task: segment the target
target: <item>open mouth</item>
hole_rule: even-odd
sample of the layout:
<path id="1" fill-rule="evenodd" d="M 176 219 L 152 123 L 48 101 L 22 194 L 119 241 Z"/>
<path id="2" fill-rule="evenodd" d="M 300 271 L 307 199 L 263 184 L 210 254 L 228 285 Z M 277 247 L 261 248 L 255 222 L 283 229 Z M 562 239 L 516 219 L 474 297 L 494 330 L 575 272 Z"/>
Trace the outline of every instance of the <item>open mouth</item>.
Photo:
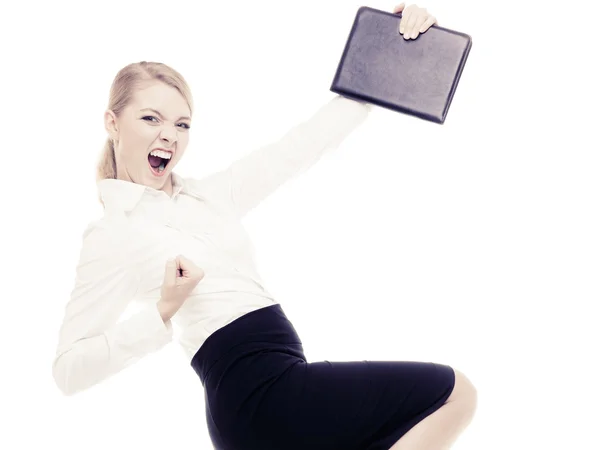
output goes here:
<path id="1" fill-rule="evenodd" d="M 154 150 L 148 154 L 148 160 L 150 168 L 154 175 L 160 176 L 164 173 L 165 169 L 170 162 L 172 157 L 172 153 L 170 152 L 159 150 Z"/>

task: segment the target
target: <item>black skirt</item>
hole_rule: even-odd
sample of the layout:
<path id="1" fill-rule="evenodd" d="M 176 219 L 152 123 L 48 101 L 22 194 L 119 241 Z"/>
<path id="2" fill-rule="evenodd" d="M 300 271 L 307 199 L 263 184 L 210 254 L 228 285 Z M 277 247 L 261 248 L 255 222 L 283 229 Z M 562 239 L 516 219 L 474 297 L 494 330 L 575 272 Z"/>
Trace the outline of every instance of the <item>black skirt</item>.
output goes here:
<path id="1" fill-rule="evenodd" d="M 454 388 L 455 376 L 450 366 L 428 362 L 384 361 L 307 362 L 299 336 L 278 303 L 245 314 L 210 335 L 192 359 L 191 364 L 203 384 L 205 395 L 205 409 L 209 435 L 216 450 L 387 450 L 411 428 L 444 404 Z"/>

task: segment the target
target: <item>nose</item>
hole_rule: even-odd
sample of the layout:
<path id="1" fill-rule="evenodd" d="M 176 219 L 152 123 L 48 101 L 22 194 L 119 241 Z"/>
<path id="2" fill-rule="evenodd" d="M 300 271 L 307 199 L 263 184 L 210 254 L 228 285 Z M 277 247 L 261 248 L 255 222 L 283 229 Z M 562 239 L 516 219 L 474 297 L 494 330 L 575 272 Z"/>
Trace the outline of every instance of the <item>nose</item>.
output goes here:
<path id="1" fill-rule="evenodd" d="M 163 127 L 161 131 L 160 136 L 161 141 L 166 142 L 171 144 L 177 141 L 177 131 L 172 127 L 166 126 L 164 127 Z"/>
<path id="2" fill-rule="evenodd" d="M 162 135 L 161 136 L 160 140 L 165 143 L 167 148 L 171 146 L 175 141 L 173 138 Z"/>

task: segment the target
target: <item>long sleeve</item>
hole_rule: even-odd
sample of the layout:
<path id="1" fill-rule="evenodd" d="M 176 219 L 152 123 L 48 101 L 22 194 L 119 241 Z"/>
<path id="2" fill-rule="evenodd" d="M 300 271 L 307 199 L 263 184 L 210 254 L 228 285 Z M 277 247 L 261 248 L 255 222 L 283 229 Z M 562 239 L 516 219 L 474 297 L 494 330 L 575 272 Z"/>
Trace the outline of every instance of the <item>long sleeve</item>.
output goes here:
<path id="1" fill-rule="evenodd" d="M 115 233 L 101 226 L 89 226 L 85 233 L 76 271 L 75 284 L 65 308 L 64 318 L 60 329 L 57 349 L 52 369 L 56 384 L 65 395 L 71 395 L 95 385 L 125 368 L 149 353 L 159 349 L 172 340 L 172 326 L 170 322 L 164 323 L 156 306 L 141 311 L 121 322 L 117 321 L 135 295 L 140 279 L 128 256 L 126 234 Z"/>
<path id="2" fill-rule="evenodd" d="M 305 171 L 315 164 L 327 150 L 337 148 L 342 141 L 365 120 L 373 105 L 337 95 L 321 108 L 310 118 L 293 127 L 278 140 L 250 152 L 234 162 L 227 168 L 199 180 L 190 179 L 193 188 L 199 192 L 232 209 L 241 218 L 288 180 L 293 178 Z"/>

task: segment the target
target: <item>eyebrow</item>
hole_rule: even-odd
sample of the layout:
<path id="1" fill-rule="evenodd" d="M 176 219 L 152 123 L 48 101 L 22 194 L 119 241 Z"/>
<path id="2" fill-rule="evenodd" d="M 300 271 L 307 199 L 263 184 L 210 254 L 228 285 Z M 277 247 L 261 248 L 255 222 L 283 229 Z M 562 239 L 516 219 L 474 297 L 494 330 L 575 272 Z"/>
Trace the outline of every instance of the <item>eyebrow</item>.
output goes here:
<path id="1" fill-rule="evenodd" d="M 155 113 L 162 118 L 164 118 L 160 112 L 154 109 L 150 108 L 145 108 L 140 110 L 140 111 L 144 111 L 147 110 L 151 111 Z M 191 120 L 191 118 L 187 116 L 183 116 L 177 119 L 178 120 Z"/>

